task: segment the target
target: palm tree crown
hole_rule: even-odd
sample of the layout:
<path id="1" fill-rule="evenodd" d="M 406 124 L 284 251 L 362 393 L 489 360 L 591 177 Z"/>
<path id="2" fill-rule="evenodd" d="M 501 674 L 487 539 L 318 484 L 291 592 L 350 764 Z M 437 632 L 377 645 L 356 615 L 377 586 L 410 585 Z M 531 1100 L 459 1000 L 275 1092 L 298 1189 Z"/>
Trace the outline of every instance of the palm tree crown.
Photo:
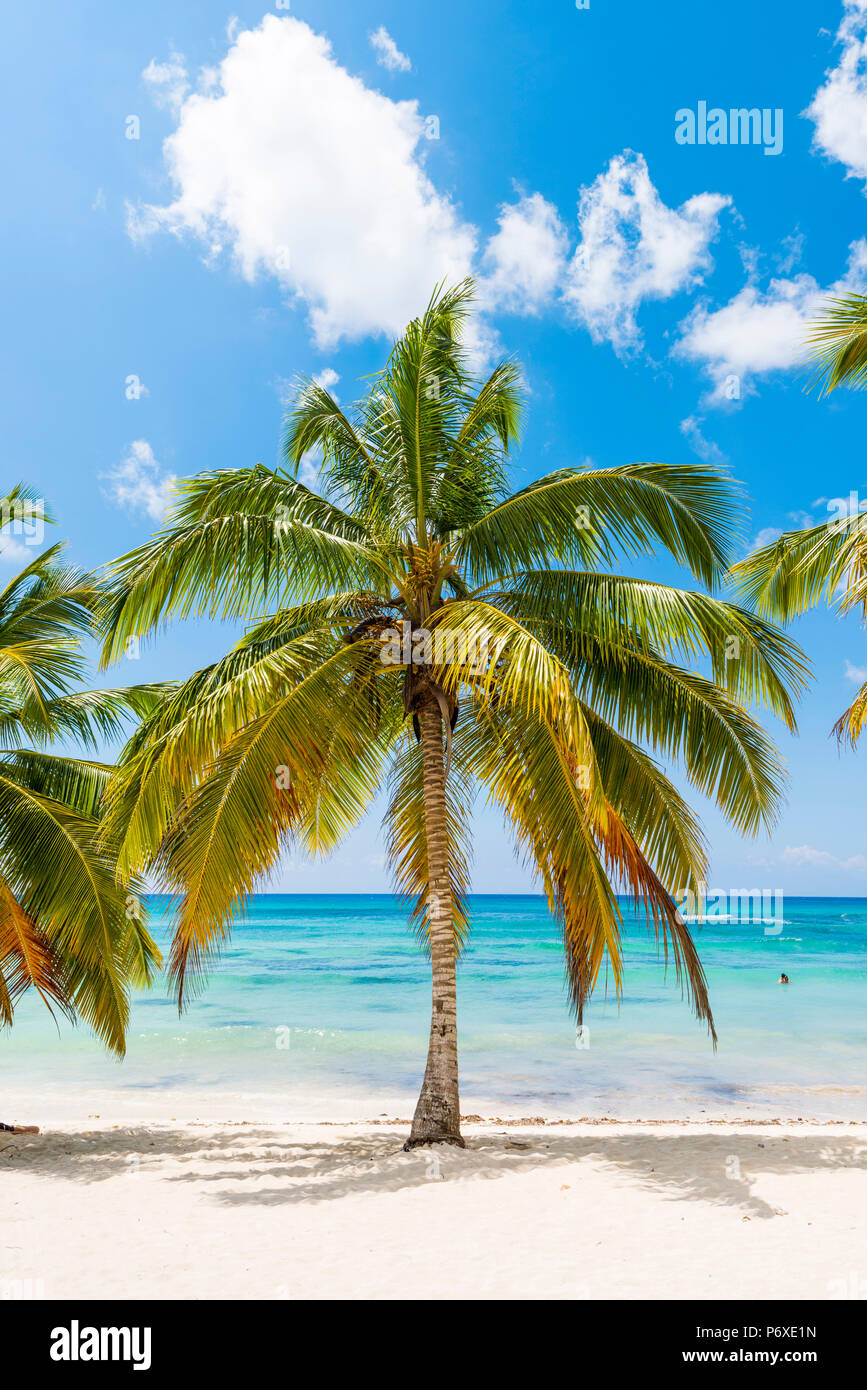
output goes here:
<path id="1" fill-rule="evenodd" d="M 100 807 L 113 769 L 97 761 L 53 753 L 48 746 L 60 738 L 95 748 L 97 738 L 120 733 L 128 713 L 145 714 L 157 696 L 147 689 L 80 691 L 84 668 L 82 648 L 103 598 L 94 580 L 59 563 L 60 544 L 44 550 L 0 590 L 0 1024 L 11 1024 L 17 999 L 29 988 L 36 991 L 52 1011 L 85 1020 L 114 1052 L 124 1053 L 130 987 L 149 984 L 160 959 L 146 926 L 137 880 L 124 889 L 117 884 L 112 856 L 100 842 Z M 18 486 L 5 499 L 25 508 L 33 500 L 28 490 Z"/>
<path id="2" fill-rule="evenodd" d="M 782 534 L 777 540 L 753 553 L 734 567 L 734 575 L 747 601 L 769 620 L 787 622 L 824 601 L 844 614 L 858 610 L 867 619 L 867 516 L 855 494 L 826 523 Z M 852 294 L 828 301 L 823 318 L 816 321 L 809 336 L 818 373 L 814 381 L 826 395 L 843 386 L 862 390 L 867 384 L 867 295 Z M 838 740 L 854 746 L 867 724 L 867 681 L 833 727 Z"/>
<path id="3" fill-rule="evenodd" d="M 179 1000 L 197 986 L 240 904 L 289 844 L 327 854 L 359 820 L 387 781 L 386 839 L 392 872 L 432 959 L 434 986 L 431 1049 L 412 1142 L 458 1137 L 453 956 L 467 930 L 471 802 L 478 792 L 502 808 L 518 849 L 535 870 L 562 930 L 571 998 L 579 1017 L 607 955 L 618 991 L 622 975 L 618 887 L 644 905 L 700 1018 L 713 1027 L 703 970 L 671 893 L 701 881 L 707 861 L 698 820 L 645 747 L 682 761 L 688 777 L 744 832 L 774 823 L 784 780 L 776 752 L 745 704 L 758 700 L 794 727 L 790 689 L 799 689 L 806 671 L 796 648 L 761 618 L 716 598 L 612 573 L 616 559 L 663 547 L 712 589 L 727 571 L 740 496 L 709 468 L 642 463 L 607 469 L 563 468 L 511 493 L 507 466 L 521 416 L 520 371 L 504 361 L 482 382 L 471 374 L 460 342 L 472 286 L 441 293 L 408 329 L 356 408 L 346 413 L 322 386 L 303 382 L 286 424 L 283 467 L 216 471 L 189 479 L 163 533 L 111 566 L 105 661 L 117 658 L 130 636 L 144 636 L 174 614 L 257 619 L 227 657 L 177 687 L 135 733 L 108 813 L 124 874 L 150 867 L 180 900 L 170 964 Z M 321 460 L 321 492 L 298 481 L 299 465 L 316 454 Z M 710 675 L 690 669 L 705 658 Z"/>

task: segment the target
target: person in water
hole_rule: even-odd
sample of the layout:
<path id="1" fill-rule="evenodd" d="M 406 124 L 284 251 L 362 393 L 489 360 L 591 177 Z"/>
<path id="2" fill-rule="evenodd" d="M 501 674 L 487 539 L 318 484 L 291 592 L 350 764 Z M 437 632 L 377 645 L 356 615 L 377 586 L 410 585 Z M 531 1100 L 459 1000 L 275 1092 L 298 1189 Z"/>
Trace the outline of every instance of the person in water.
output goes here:
<path id="1" fill-rule="evenodd" d="M 9 1125 L 4 1123 L 0 1123 L 0 1131 L 5 1132 L 9 1132 L 15 1134 L 39 1134 L 39 1128 L 36 1126 L 21 1126 Z"/>
<path id="2" fill-rule="evenodd" d="M 783 983 L 787 984 L 790 982 L 787 974 L 781 973 L 778 983 Z"/>

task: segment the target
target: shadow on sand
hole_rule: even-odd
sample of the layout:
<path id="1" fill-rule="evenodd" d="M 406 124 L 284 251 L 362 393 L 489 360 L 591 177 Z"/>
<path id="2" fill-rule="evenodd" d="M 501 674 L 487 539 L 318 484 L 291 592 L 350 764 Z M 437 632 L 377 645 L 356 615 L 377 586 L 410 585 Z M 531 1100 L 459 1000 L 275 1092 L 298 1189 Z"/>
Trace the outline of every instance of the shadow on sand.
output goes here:
<path id="1" fill-rule="evenodd" d="M 867 1141 L 854 1135 L 780 1134 L 771 1127 L 747 1132 L 661 1134 L 649 1128 L 618 1135 L 602 1129 L 591 1134 L 558 1134 L 552 1130 L 517 1130 L 480 1133 L 466 1127 L 467 1150 L 441 1146 L 404 1153 L 402 1127 L 385 1127 L 379 1132 L 344 1130 L 332 1139 L 324 1126 L 321 1138 L 294 1140 L 289 1124 L 284 1127 L 210 1125 L 187 1129 L 142 1126 L 70 1135 L 49 1132 L 38 1138 L 17 1138 L 0 1147 L 0 1183 L 16 1172 L 57 1180 L 91 1183 L 160 1168 L 159 1181 L 204 1185 L 205 1199 L 223 1206 L 263 1206 L 329 1202 L 362 1191 L 375 1195 L 444 1181 L 485 1182 L 515 1171 L 550 1170 L 554 1176 L 567 1166 L 589 1159 L 639 1181 L 642 1187 L 674 1201 L 697 1201 L 738 1208 L 751 1218 L 768 1219 L 778 1213 L 752 1192 L 758 1174 L 800 1174 L 830 1170 L 867 1169 Z M 569 1185 L 577 1186 L 581 1177 L 572 1172 Z"/>

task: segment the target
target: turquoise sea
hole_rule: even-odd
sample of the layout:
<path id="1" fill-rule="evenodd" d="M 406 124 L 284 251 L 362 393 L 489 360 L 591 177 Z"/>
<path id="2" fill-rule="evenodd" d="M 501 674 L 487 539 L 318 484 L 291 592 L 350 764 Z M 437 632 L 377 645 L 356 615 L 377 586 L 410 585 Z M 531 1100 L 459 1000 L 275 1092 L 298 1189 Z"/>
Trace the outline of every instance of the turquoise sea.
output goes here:
<path id="1" fill-rule="evenodd" d="M 458 970 L 463 1109 L 486 1116 L 613 1116 L 621 1118 L 784 1117 L 867 1120 L 867 899 L 785 898 L 778 923 L 768 931 L 755 904 L 756 920 L 704 922 L 692 929 L 708 976 L 719 1041 L 717 1053 L 665 970 L 642 920 L 626 912 L 626 979 L 622 1002 L 600 985 L 589 1008 L 583 1036 L 578 1037 L 565 993 L 561 945 L 541 896 L 474 896 L 471 941 Z M 13 1030 L 0 1033 L 0 1119 L 102 1115 L 172 1117 L 366 1118 L 410 1115 L 423 1069 L 429 1021 L 429 968 L 399 904 L 390 896 L 254 896 L 205 992 L 180 1019 L 163 986 L 136 998 L 127 1058 L 118 1063 L 82 1028 L 56 1027 L 36 1000 L 22 1002 Z M 157 897 L 149 903 L 157 935 L 164 935 L 171 903 Z M 791 977 L 788 987 L 776 983 L 782 969 Z"/>

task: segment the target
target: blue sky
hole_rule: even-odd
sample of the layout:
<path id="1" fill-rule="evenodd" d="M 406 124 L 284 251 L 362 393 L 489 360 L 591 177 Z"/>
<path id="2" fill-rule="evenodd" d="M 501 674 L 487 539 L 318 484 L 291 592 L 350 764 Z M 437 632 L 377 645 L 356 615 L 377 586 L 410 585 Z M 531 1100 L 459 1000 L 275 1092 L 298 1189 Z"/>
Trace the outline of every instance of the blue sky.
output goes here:
<path id="1" fill-rule="evenodd" d="M 827 403 L 805 394 L 798 364 L 804 327 L 830 287 L 863 287 L 867 278 L 867 0 L 732 0 L 724 7 L 554 0 L 547 4 L 292 0 L 291 7 L 147 4 L 28 5 L 6 16 L 1 60 L 7 214 L 1 234 L 7 282 L 2 390 L 7 482 L 24 478 L 49 500 L 75 561 L 91 567 L 142 541 L 158 521 L 171 479 L 203 469 L 276 462 L 286 379 L 323 373 L 344 402 L 439 278 L 473 271 L 481 281 L 480 356 L 509 352 L 524 362 L 531 400 L 515 481 L 591 458 L 599 467 L 637 460 L 715 460 L 748 486 L 743 544 L 827 514 L 828 498 L 867 490 L 862 444 L 867 398 L 841 391 Z M 788 809 L 772 841 L 744 842 L 699 800 L 713 848 L 713 883 L 843 895 L 867 892 L 862 753 L 839 755 L 827 732 L 850 699 L 867 654 L 860 623 L 820 611 L 792 629 L 814 662 L 816 681 L 801 706 L 799 738 L 776 730 L 793 778 Z M 761 144 L 678 144 L 675 113 L 708 105 L 782 111 L 782 151 L 768 155 Z M 289 891 L 385 889 L 375 816 L 328 865 L 287 865 L 274 885 Z M 234 634 L 211 624 L 175 625 L 112 676 L 118 681 L 179 677 L 223 652 Z M 497 815 L 479 813 L 476 889 L 520 892 L 530 882 L 511 856 Z M 682 582 L 668 563 L 648 560 L 633 569 Z M 0 566 L 10 570 L 20 550 L 7 539 Z"/>

